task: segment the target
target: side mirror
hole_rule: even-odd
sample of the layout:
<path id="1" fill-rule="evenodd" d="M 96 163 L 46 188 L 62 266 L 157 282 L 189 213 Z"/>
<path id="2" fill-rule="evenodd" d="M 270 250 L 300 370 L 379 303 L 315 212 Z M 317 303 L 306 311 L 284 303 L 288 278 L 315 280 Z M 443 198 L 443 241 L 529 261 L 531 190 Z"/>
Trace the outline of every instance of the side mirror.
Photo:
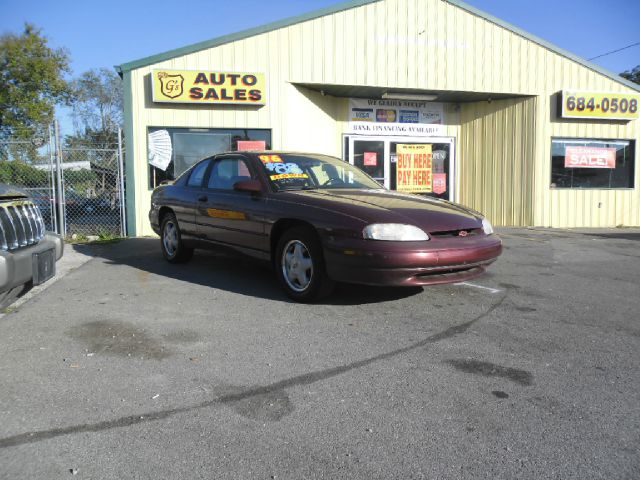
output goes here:
<path id="1" fill-rule="evenodd" d="M 259 180 L 248 180 L 236 182 L 233 186 L 233 189 L 237 191 L 241 191 L 253 193 L 258 193 L 262 192 L 262 186 Z"/>

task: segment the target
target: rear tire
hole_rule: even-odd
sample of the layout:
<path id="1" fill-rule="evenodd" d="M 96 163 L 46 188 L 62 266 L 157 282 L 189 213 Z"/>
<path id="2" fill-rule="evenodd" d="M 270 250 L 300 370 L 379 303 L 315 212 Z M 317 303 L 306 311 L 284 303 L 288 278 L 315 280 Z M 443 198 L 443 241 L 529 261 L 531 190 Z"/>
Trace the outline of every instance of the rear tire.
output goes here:
<path id="1" fill-rule="evenodd" d="M 162 253 L 166 260 L 172 263 L 182 263 L 188 261 L 193 255 L 194 250 L 185 246 L 181 238 L 181 234 L 177 220 L 173 213 L 168 213 L 162 217 L 160 237 Z"/>
<path id="2" fill-rule="evenodd" d="M 330 294 L 335 284 L 327 275 L 321 245 L 314 231 L 307 227 L 294 227 L 284 232 L 278 241 L 275 258 L 276 275 L 287 296 L 298 302 L 307 303 L 323 298 Z"/>

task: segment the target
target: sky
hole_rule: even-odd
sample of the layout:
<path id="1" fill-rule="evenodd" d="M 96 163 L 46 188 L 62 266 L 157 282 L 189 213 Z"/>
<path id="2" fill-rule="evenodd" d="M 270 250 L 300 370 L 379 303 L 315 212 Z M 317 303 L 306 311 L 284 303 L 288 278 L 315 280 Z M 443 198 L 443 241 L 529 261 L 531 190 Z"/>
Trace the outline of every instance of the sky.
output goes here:
<path id="1" fill-rule="evenodd" d="M 110 0 L 106 2 L 79 0 L 0 0 L 0 34 L 21 32 L 25 22 L 33 23 L 42 30 L 52 46 L 66 48 L 70 55 L 73 74 L 78 75 L 91 68 L 107 68 L 198 42 L 342 3 L 341 0 L 207 0 L 191 3 L 170 0 Z M 466 0 L 466 3 L 579 56 L 588 59 L 640 41 L 640 0 Z M 615 73 L 626 71 L 640 64 L 640 45 L 594 60 L 596 64 Z"/>

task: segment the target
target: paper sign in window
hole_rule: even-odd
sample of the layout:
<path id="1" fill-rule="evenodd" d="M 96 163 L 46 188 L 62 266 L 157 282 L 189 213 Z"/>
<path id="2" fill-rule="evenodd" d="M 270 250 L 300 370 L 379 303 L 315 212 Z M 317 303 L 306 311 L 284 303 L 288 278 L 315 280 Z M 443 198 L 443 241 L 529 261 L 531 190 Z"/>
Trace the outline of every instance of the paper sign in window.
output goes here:
<path id="1" fill-rule="evenodd" d="M 255 140 L 237 140 L 237 151 L 261 151 L 266 150 L 266 142 L 262 140 L 257 141 Z"/>
<path id="2" fill-rule="evenodd" d="M 432 145 L 428 144 L 418 144 L 414 145 L 398 144 L 396 150 L 397 154 L 396 173 L 396 185 L 398 191 L 418 193 L 429 193 L 433 191 L 432 165 Z"/>
<path id="3" fill-rule="evenodd" d="M 364 166 L 377 166 L 377 153 L 375 152 L 364 152 Z"/>
<path id="4" fill-rule="evenodd" d="M 579 146 L 567 146 L 565 152 L 565 168 L 595 168 L 616 169 L 616 148 L 581 147 Z"/>
<path id="5" fill-rule="evenodd" d="M 447 173 L 433 173 L 433 192 L 440 195 L 447 191 Z"/>

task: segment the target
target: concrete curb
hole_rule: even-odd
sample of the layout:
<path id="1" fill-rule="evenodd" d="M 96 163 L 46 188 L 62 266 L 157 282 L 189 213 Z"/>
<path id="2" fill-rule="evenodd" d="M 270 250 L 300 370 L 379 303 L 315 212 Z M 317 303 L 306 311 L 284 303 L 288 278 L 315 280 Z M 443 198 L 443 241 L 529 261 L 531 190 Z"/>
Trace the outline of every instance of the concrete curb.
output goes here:
<path id="1" fill-rule="evenodd" d="M 51 286 L 71 272 L 82 266 L 94 257 L 91 246 L 89 245 L 69 244 L 65 244 L 63 257 L 56 263 L 56 275 L 45 283 L 35 286 L 23 295 L 16 299 L 4 312 L 0 313 L 0 319 L 13 310 L 18 308 Z"/>

